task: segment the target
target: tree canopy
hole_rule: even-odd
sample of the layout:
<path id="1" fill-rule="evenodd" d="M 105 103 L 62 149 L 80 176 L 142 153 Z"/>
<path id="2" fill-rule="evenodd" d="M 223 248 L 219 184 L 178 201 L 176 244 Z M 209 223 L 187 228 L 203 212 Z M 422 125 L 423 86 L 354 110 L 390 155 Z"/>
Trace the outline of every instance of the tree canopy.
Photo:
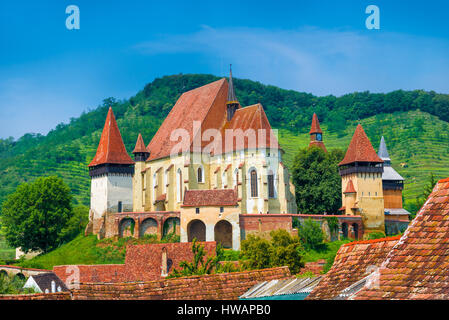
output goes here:
<path id="1" fill-rule="evenodd" d="M 309 148 L 301 149 L 295 157 L 292 168 L 292 181 L 295 186 L 296 199 L 299 213 L 308 214 L 336 214 L 341 205 L 341 178 L 338 172 L 338 163 L 344 158 L 344 152 L 338 149 L 332 150 L 328 153 L 317 147 L 313 146 Z"/>
<path id="2" fill-rule="evenodd" d="M 16 191 L 9 196 L 3 205 L 2 212 L 2 222 L 5 232 L 5 237 L 10 246 L 21 247 L 24 252 L 31 250 L 39 250 L 47 252 L 56 247 L 64 240 L 64 235 L 62 231 L 66 226 L 72 215 L 72 207 L 71 202 L 72 198 L 69 187 L 64 183 L 62 179 L 54 176 L 48 177 L 41 177 L 32 182 L 19 185 Z"/>

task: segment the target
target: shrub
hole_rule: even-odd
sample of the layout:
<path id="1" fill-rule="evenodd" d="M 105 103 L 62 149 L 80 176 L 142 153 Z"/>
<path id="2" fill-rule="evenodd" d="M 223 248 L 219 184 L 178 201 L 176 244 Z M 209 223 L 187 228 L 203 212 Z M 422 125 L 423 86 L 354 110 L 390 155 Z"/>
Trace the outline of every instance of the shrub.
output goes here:
<path id="1" fill-rule="evenodd" d="M 251 269 L 260 269 L 267 268 L 271 267 L 271 245 L 269 241 L 253 235 L 248 235 L 247 239 L 241 242 L 241 253 L 243 257 L 242 264 Z"/>
<path id="2" fill-rule="evenodd" d="M 369 233 L 367 237 L 367 240 L 371 240 L 376 239 L 385 238 L 386 236 L 384 232 L 371 232 L 373 233 Z"/>
<path id="3" fill-rule="evenodd" d="M 313 249 L 320 249 L 322 246 L 324 238 L 324 235 L 322 231 L 319 223 L 309 218 L 303 222 L 300 226 L 298 230 L 298 235 L 305 248 L 308 250 Z"/>

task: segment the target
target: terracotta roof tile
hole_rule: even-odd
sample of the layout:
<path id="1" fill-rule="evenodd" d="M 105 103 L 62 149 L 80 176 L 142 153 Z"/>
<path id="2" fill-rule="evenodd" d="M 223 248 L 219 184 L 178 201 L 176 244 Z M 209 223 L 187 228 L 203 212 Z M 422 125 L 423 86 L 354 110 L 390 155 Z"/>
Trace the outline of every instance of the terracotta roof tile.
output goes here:
<path id="1" fill-rule="evenodd" d="M 102 164 L 134 164 L 134 162 L 128 154 L 125 147 L 116 121 L 112 108 L 109 109 L 97 151 L 95 156 L 89 165 L 89 167 L 96 166 Z"/>
<path id="2" fill-rule="evenodd" d="M 396 245 L 387 256 L 380 269 L 379 284 L 378 288 L 364 288 L 352 298 L 360 299 L 449 299 L 449 206 L 449 179 L 444 179 L 439 181 L 423 206 Z"/>
<path id="3" fill-rule="evenodd" d="M 341 291 L 364 278 L 372 272 L 374 267 L 379 266 L 396 243 L 398 243 L 399 237 L 386 238 L 364 241 L 358 241 L 346 244 L 340 247 L 335 258 L 335 260 L 331 268 L 318 285 L 306 299 L 332 299 L 339 295 Z"/>
<path id="4" fill-rule="evenodd" d="M 381 163 L 384 161 L 379 158 L 367 136 L 361 124 L 359 124 L 356 129 L 348 148 L 345 157 L 339 165 L 343 165 L 356 162 L 374 162 Z"/>
<path id="5" fill-rule="evenodd" d="M 143 139 L 141 133 L 139 133 L 138 138 L 136 142 L 135 148 L 134 149 L 132 153 L 145 153 L 149 152 L 147 150 Z"/>
<path id="6" fill-rule="evenodd" d="M 186 190 L 184 197 L 183 207 L 192 206 L 196 207 L 201 206 L 233 206 L 238 204 L 237 199 L 237 195 L 234 189 L 216 189 L 214 190 L 208 189 L 206 190 Z"/>
<path id="7" fill-rule="evenodd" d="M 311 128 L 309 133 L 311 134 L 316 133 L 322 133 L 322 131 L 320 127 L 319 121 L 317 116 L 315 112 L 313 115 Z"/>

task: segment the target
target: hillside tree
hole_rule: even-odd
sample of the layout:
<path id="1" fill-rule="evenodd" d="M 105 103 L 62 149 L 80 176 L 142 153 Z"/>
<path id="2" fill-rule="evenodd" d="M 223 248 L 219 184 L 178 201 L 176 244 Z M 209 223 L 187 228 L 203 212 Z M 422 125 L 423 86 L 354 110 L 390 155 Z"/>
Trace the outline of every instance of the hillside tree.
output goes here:
<path id="1" fill-rule="evenodd" d="M 15 192 L 9 195 L 2 208 L 2 222 L 5 232 L 5 237 L 9 245 L 16 247 L 21 247 L 24 252 L 39 250 L 47 252 L 53 249 L 63 242 L 63 235 L 61 231 L 65 228 L 72 215 L 72 209 L 71 204 L 72 198 L 70 189 L 61 178 L 54 176 L 49 177 L 41 177 L 32 182 L 19 185 Z"/>
<path id="2" fill-rule="evenodd" d="M 294 159 L 292 170 L 292 181 L 295 186 L 295 190 L 298 212 L 305 214 L 336 214 L 341 205 L 341 178 L 338 172 L 338 163 L 344 158 L 344 151 L 336 149 L 327 153 L 317 147 L 313 146 L 310 148 L 301 149 Z"/>

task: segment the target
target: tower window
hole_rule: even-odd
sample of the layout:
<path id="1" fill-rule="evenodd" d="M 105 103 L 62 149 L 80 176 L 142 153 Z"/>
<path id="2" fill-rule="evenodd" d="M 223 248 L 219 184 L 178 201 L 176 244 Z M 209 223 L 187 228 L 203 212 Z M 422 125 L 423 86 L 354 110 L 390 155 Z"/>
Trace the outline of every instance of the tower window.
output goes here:
<path id="1" fill-rule="evenodd" d="M 118 201 L 118 211 L 119 213 L 122 212 L 122 201 Z"/>
<path id="2" fill-rule="evenodd" d="M 272 172 L 271 171 L 268 175 L 268 194 L 269 198 L 274 198 L 274 176 Z"/>
<path id="3" fill-rule="evenodd" d="M 251 197 L 255 198 L 256 197 L 258 196 L 257 179 L 257 173 L 255 169 L 253 169 L 250 173 L 251 191 Z"/>
<path id="4" fill-rule="evenodd" d="M 199 167 L 197 171 L 198 181 L 200 183 L 204 182 L 203 181 L 203 171 L 202 167 Z"/>
<path id="5" fill-rule="evenodd" d="M 224 211 L 224 207 L 220 207 L 220 213 L 223 213 Z"/>
<path id="6" fill-rule="evenodd" d="M 196 214 L 199 214 L 200 212 L 200 208 L 196 208 L 195 211 L 196 209 Z"/>

